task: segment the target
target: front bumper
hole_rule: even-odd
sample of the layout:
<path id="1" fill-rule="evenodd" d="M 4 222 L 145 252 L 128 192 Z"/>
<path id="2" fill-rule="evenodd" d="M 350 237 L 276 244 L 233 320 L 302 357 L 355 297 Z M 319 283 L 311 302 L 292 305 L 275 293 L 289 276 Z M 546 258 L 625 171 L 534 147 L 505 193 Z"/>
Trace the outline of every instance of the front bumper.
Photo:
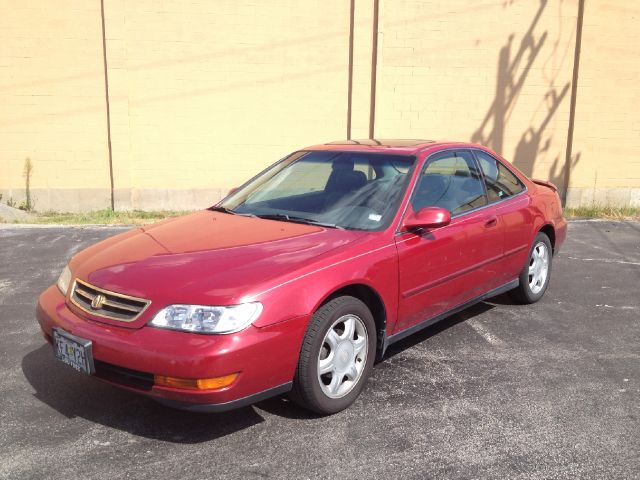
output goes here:
<path id="1" fill-rule="evenodd" d="M 220 411 L 246 405 L 283 392 L 291 387 L 301 345 L 309 317 L 304 316 L 259 328 L 252 326 L 238 333 L 227 335 L 206 335 L 171 331 L 146 326 L 139 329 L 121 328 L 92 321 L 78 316 L 67 307 L 64 297 L 55 286 L 51 286 L 38 298 L 37 319 L 46 338 L 51 342 L 52 328 L 59 327 L 68 332 L 93 342 L 93 355 L 96 362 L 96 377 L 125 389 L 152 396 L 166 404 L 187 409 Z M 187 378 L 209 378 L 227 375 L 240 371 L 238 378 L 229 386 L 219 390 L 191 390 L 154 385 L 153 375 Z"/>

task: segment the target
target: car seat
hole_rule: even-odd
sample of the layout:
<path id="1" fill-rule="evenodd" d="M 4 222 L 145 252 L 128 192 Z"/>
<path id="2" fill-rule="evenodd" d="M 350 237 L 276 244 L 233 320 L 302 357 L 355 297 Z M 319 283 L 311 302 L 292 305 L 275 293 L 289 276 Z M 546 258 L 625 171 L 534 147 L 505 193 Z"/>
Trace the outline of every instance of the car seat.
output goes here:
<path id="1" fill-rule="evenodd" d="M 347 194 L 354 192 L 361 188 L 367 184 L 367 178 L 364 172 L 354 170 L 354 163 L 351 159 L 345 158 L 334 162 L 332 166 L 332 171 L 328 179 L 324 190 L 326 195 L 325 206 L 329 207 L 333 205 Z"/>

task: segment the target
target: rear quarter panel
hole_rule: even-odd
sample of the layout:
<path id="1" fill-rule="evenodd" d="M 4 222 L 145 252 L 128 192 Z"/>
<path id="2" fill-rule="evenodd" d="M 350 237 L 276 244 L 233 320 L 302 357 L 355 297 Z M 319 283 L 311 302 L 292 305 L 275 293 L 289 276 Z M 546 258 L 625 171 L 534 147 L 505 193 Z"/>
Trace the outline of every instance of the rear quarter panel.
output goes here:
<path id="1" fill-rule="evenodd" d="M 554 229 L 556 238 L 554 248 L 556 253 L 566 238 L 567 223 L 562 213 L 562 204 L 556 190 L 535 183 L 514 165 L 503 157 L 493 152 L 505 165 L 523 181 L 527 188 L 527 195 L 530 200 L 530 216 L 531 230 L 529 242 L 529 250 L 535 237 L 542 227 L 546 225 L 551 225 Z M 484 147 L 480 148 L 490 153 L 493 153 Z"/>
<path id="2" fill-rule="evenodd" d="M 567 228 L 567 222 L 563 215 L 561 201 L 557 192 L 548 187 L 532 183 L 534 191 L 532 195 L 533 204 L 540 217 L 539 226 L 535 231 L 536 234 L 544 225 L 551 225 L 555 233 L 554 252 L 558 251 L 566 238 Z"/>

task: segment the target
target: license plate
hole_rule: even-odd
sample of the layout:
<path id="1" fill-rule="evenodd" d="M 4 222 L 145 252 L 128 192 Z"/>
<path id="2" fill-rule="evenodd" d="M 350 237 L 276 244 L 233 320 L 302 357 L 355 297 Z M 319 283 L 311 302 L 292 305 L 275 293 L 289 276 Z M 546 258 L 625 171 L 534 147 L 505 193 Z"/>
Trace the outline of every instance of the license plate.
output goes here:
<path id="1" fill-rule="evenodd" d="M 54 351 L 56 358 L 75 369 L 81 373 L 89 375 L 94 374 L 94 365 L 92 353 L 92 341 L 78 337 L 58 328 L 53 328 L 53 341 Z"/>

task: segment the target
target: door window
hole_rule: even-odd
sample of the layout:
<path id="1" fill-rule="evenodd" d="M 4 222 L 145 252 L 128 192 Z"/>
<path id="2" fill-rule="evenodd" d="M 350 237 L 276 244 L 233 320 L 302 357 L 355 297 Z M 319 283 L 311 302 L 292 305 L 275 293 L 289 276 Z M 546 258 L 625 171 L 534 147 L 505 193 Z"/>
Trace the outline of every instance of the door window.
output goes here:
<path id="1" fill-rule="evenodd" d="M 436 154 L 430 158 L 418 181 L 412 203 L 414 211 L 431 206 L 444 208 L 454 215 L 483 206 L 487 204 L 487 198 L 479 172 L 473 157 L 469 151 L 447 151 Z"/>

